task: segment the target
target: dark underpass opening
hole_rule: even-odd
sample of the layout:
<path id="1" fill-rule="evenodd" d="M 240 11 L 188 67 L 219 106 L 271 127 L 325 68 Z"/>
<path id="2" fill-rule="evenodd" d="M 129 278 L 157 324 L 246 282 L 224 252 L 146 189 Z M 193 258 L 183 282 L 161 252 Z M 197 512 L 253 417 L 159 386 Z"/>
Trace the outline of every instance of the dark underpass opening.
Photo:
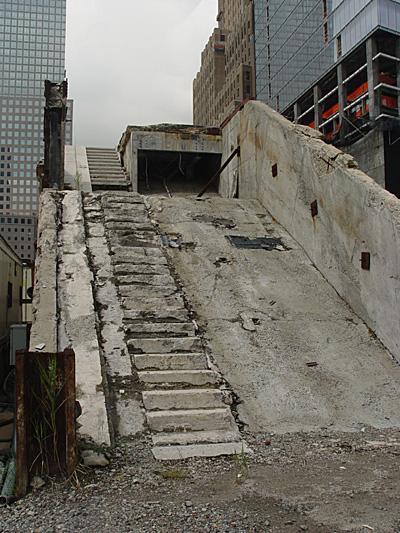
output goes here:
<path id="1" fill-rule="evenodd" d="M 155 151 L 139 150 L 138 157 L 138 192 L 142 194 L 159 194 L 161 193 L 171 195 L 179 193 L 198 193 L 218 171 L 221 165 L 221 154 L 162 151 Z M 219 179 L 216 179 L 214 183 L 210 185 L 209 192 L 218 192 Z"/>

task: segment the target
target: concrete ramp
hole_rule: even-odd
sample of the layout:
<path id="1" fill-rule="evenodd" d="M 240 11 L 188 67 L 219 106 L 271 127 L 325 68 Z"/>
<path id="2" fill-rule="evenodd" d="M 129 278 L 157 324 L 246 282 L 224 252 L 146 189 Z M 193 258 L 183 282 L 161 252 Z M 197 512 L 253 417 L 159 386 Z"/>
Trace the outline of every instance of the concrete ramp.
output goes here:
<path id="1" fill-rule="evenodd" d="M 238 413 L 251 431 L 272 431 L 276 432 L 309 431 L 322 429 L 352 431 L 367 427 L 384 428 L 400 426 L 400 369 L 380 342 L 326 281 L 299 247 L 257 202 L 242 200 L 229 200 L 213 197 L 200 202 L 192 198 L 168 198 L 151 197 L 152 215 L 159 223 L 161 232 L 171 236 L 182 235 L 182 249 L 169 248 L 168 256 L 184 286 L 186 295 L 196 311 L 199 325 L 204 329 L 216 364 L 239 398 Z"/>

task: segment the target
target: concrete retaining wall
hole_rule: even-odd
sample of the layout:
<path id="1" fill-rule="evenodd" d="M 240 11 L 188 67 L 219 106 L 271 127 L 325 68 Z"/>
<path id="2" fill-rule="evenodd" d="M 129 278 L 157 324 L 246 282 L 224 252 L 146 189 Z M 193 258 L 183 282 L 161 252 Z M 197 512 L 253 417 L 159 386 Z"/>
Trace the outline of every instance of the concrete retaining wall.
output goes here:
<path id="1" fill-rule="evenodd" d="M 400 362 L 400 201 L 381 187 L 371 178 L 356 168 L 356 164 L 352 157 L 324 143 L 316 132 L 308 128 L 294 125 L 260 102 L 249 102 L 223 132 L 224 160 L 229 156 L 232 138 L 238 137 L 241 148 L 241 157 L 239 177 L 239 197 L 258 199 L 278 222 L 284 226 L 303 248 L 320 271 L 344 299 L 377 335 Z M 233 189 L 232 182 L 236 179 L 233 166 L 221 177 L 220 192 L 228 197 Z M 370 252 L 371 266 L 369 271 L 361 268 L 361 252 Z M 318 202 L 318 216 L 311 216 L 311 202 Z"/>

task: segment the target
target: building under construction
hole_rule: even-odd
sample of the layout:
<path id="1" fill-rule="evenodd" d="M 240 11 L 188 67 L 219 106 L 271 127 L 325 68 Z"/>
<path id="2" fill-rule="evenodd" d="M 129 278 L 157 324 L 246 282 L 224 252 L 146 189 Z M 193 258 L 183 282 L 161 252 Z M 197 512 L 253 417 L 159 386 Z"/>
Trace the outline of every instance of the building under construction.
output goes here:
<path id="1" fill-rule="evenodd" d="M 400 48 L 399 44 L 400 22 L 400 3 L 392 0 L 365 0 L 358 2 L 348 2 L 341 0 L 318 0 L 299 2 L 293 9 L 292 2 L 272 0 L 254 0 L 255 26 L 257 97 L 296 123 L 310 126 L 321 132 L 326 140 L 340 146 L 356 157 L 360 167 L 384 187 L 396 195 L 400 195 L 400 182 L 398 175 L 397 141 L 400 135 L 398 124 L 399 112 L 399 82 Z"/>

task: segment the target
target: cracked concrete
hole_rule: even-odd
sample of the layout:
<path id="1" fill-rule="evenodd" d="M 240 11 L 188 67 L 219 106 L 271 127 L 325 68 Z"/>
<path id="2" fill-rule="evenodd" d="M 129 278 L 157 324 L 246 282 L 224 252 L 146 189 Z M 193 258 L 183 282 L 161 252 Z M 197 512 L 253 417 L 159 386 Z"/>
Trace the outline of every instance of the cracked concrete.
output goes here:
<path id="1" fill-rule="evenodd" d="M 184 242 L 195 242 L 195 248 L 167 249 L 169 258 L 183 284 L 184 292 L 195 308 L 197 322 L 204 332 L 215 362 L 240 398 L 239 415 L 250 431 L 311 431 L 326 427 L 335 430 L 355 431 L 367 426 L 379 428 L 400 427 L 398 400 L 400 389 L 400 368 L 393 361 L 389 353 L 319 273 L 296 242 L 268 214 L 257 202 L 245 200 L 226 200 L 214 196 L 198 203 L 193 197 L 177 198 L 149 197 L 152 216 L 160 226 L 160 231 L 168 235 L 181 235 Z M 233 247 L 227 239 L 227 235 L 241 235 L 253 238 L 267 234 L 281 238 L 290 251 L 243 250 Z M 228 229 L 202 221 L 201 216 L 211 216 L 215 214 L 235 222 L 235 229 Z M 243 329 L 243 312 L 253 322 L 254 328 Z"/>

